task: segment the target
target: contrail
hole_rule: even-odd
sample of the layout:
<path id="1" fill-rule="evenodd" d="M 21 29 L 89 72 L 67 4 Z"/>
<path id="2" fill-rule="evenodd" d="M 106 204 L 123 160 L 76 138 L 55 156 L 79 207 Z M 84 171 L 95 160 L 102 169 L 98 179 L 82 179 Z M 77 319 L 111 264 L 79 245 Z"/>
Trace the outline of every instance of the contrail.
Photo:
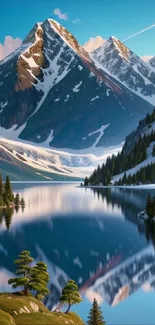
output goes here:
<path id="1" fill-rule="evenodd" d="M 155 24 L 154 24 L 150 26 L 132 35 L 123 40 L 122 42 L 124 42 L 142 33 L 150 29 L 155 27 Z"/>

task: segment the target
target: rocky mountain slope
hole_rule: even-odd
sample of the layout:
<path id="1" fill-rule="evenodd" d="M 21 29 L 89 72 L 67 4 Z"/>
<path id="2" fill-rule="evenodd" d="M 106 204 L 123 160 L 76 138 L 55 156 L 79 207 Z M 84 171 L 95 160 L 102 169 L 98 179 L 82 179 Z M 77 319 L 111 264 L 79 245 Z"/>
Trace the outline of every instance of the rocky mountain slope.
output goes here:
<path id="1" fill-rule="evenodd" d="M 154 68 L 155 68 L 155 57 L 151 58 L 151 60 L 149 60 L 150 65 Z"/>
<path id="2" fill-rule="evenodd" d="M 147 101 L 155 105 L 155 62 L 153 57 L 149 62 L 145 62 L 128 48 L 121 41 L 114 37 L 110 37 L 108 41 L 102 46 L 94 51 L 92 54 L 93 59 L 101 64 L 101 66 L 115 78 L 118 80 L 129 89 L 136 94 L 147 100 Z"/>
<path id="3" fill-rule="evenodd" d="M 150 291 L 155 291 L 155 269 L 154 256 L 155 258 L 154 248 L 150 246 L 150 247 L 144 249 L 128 259 L 117 267 L 111 272 L 110 272 L 101 278 L 97 280 L 93 287 L 93 290 L 102 296 L 108 303 L 114 307 L 116 305 L 127 298 L 127 297 L 135 292 L 140 288 L 145 288 L 147 284 Z"/>
<path id="4" fill-rule="evenodd" d="M 72 148 L 77 149 L 101 146 L 105 147 L 121 143 L 126 135 L 135 127 L 139 119 L 152 110 L 152 105 L 132 92 L 119 81 L 115 79 L 107 72 L 96 66 L 89 54 L 78 43 L 74 36 L 69 33 L 66 29 L 53 20 L 48 19 L 43 23 L 36 24 L 24 41 L 22 46 L 4 60 L 0 62 L 0 135 L 4 136 L 11 139 L 20 139 L 42 144 L 44 146 L 48 146 L 60 148 Z M 147 87 L 150 96 L 155 93 L 153 83 Z M 154 74 L 149 78 L 154 79 Z"/>

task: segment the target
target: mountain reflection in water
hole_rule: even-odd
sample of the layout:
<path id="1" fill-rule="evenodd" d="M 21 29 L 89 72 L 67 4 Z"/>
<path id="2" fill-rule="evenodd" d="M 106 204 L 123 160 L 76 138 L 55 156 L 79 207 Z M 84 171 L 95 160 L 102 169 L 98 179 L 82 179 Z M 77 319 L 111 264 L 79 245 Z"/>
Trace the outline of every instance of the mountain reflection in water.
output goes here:
<path id="1" fill-rule="evenodd" d="M 42 259 L 47 263 L 50 276 L 50 285 L 51 293 L 46 299 L 47 306 L 52 309 L 57 305 L 63 287 L 69 278 L 73 278 L 78 284 L 84 301 L 79 307 L 79 311 L 85 320 L 87 316 L 83 310 L 86 301 L 92 301 L 94 295 L 101 303 L 106 301 L 110 306 L 117 306 L 122 301 L 141 288 L 145 291 L 155 291 L 155 257 L 154 248 L 150 241 L 152 237 L 148 236 L 144 222 L 137 219 L 136 214 L 144 208 L 148 192 L 147 190 L 114 188 L 100 189 L 89 189 L 77 188 L 75 184 L 39 185 L 18 184 L 13 186 L 24 198 L 26 205 L 24 211 L 15 211 L 8 218 L 9 232 L 6 228 L 6 220 L 0 216 L 0 260 L 1 266 L 0 285 L 3 290 L 8 289 L 7 280 L 10 275 L 15 273 L 15 267 L 13 262 L 21 250 L 26 249 L 30 250 L 36 261 Z"/>

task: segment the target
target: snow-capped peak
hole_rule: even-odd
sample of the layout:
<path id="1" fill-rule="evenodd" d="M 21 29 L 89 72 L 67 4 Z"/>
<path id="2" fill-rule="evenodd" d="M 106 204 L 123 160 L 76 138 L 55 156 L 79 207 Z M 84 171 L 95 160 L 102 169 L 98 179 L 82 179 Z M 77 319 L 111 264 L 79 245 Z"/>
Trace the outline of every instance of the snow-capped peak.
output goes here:
<path id="1" fill-rule="evenodd" d="M 107 41 L 102 38 L 103 37 L 98 36 L 95 38 L 91 37 L 84 45 L 85 46 L 83 46 L 85 50 L 89 53 L 93 52 L 95 50 L 103 45 L 103 44 Z"/>
<path id="2" fill-rule="evenodd" d="M 100 68 L 109 73 L 115 78 L 117 78 L 122 84 L 135 93 L 148 101 L 154 105 L 155 103 L 155 59 L 153 58 L 148 62 L 144 62 L 140 57 L 135 54 L 118 39 L 113 36 L 111 36 L 104 45 L 97 49 L 91 54 L 91 58 L 96 62 L 100 64 Z"/>

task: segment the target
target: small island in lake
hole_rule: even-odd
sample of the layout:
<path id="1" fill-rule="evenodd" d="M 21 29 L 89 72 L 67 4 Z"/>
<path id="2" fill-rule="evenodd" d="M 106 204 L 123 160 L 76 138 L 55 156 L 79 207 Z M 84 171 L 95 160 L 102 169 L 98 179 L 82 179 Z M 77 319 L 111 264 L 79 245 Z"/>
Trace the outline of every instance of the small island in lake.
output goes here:
<path id="1" fill-rule="evenodd" d="M 10 208 L 14 207 L 18 207 L 20 206 L 25 207 L 25 202 L 23 198 L 20 198 L 20 195 L 18 193 L 14 196 L 12 189 L 11 183 L 9 178 L 7 175 L 5 183 L 3 183 L 2 177 L 0 173 L 0 208 L 2 209 L 10 207 Z"/>

